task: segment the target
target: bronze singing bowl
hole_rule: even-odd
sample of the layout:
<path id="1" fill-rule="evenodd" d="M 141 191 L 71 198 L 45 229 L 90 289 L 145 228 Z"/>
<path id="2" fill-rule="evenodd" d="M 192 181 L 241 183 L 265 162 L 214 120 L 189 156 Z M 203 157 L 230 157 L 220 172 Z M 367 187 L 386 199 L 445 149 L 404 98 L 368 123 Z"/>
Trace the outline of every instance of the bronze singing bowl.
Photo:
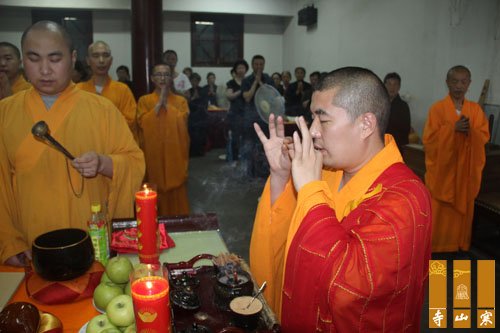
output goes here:
<path id="1" fill-rule="evenodd" d="M 68 228 L 66 229 L 60 229 L 48 232 L 37 237 L 32 244 L 32 258 L 35 271 L 44 279 L 54 281 L 58 281 L 71 280 L 84 274 L 90 267 L 94 260 L 94 249 L 89 235 L 86 231 L 81 229 Z"/>

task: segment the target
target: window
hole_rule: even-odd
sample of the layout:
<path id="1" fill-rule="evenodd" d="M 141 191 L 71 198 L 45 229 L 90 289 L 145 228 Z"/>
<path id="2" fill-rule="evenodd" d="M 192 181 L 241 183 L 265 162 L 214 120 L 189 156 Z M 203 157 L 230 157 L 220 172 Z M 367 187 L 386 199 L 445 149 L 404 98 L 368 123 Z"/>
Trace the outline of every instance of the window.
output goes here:
<path id="1" fill-rule="evenodd" d="M 77 52 L 77 58 L 85 63 L 85 58 L 87 54 L 87 48 L 92 42 L 93 38 L 92 19 L 92 15 L 91 11 L 60 10 L 44 9 L 32 9 L 32 22 L 34 23 L 43 20 L 48 20 L 56 22 L 64 26 L 70 35 L 73 41 L 75 49 Z"/>
<path id="2" fill-rule="evenodd" d="M 243 58 L 243 15 L 209 14 L 191 14 L 191 65 L 199 67 L 229 67 L 233 65 L 236 60 Z"/>

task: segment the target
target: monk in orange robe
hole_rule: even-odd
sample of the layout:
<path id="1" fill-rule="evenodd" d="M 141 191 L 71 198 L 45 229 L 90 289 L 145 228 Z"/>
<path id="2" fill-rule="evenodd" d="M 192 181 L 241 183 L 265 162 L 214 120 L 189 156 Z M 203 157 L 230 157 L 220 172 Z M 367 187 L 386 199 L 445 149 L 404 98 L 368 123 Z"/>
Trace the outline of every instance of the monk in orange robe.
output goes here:
<path id="1" fill-rule="evenodd" d="M 297 118 L 302 137 L 295 133 L 293 139 L 293 148 L 283 134 L 282 120 L 275 129 L 274 117 L 270 117 L 270 137 L 266 138 L 259 127 L 255 126 L 271 167 L 271 175 L 260 202 L 251 243 L 251 268 L 259 283 L 264 279 L 271 278 L 274 283 L 272 292 L 266 296 L 280 316 L 284 332 L 352 332 L 403 331 L 418 332 L 430 255 L 430 196 L 422 182 L 402 163 L 402 158 L 392 136 L 383 134 L 387 123 L 390 107 L 387 91 L 379 78 L 366 69 L 347 67 L 332 72 L 322 78 L 317 91 L 313 93 L 311 107 L 314 119 L 309 131 L 303 117 Z M 264 275 L 261 262 L 282 267 Z"/>
<path id="2" fill-rule="evenodd" d="M 112 101 L 125 118 L 134 136 L 136 137 L 137 126 L 136 121 L 137 106 L 134 95 L 127 85 L 118 81 L 112 80 L 108 73 L 113 59 L 109 45 L 102 41 L 97 41 L 90 45 L 88 49 L 87 62 L 92 71 L 92 76 L 90 80 L 78 83 L 77 87 L 86 91 L 98 94 Z"/>
<path id="3" fill-rule="evenodd" d="M 19 49 L 13 44 L 6 42 L 0 42 L 0 100 L 22 90 L 29 89 L 31 86 L 24 78 L 20 71 L 21 59 Z"/>
<path id="4" fill-rule="evenodd" d="M 470 250 L 474 203 L 476 197 L 479 193 L 483 168 L 485 164 L 485 145 L 489 139 L 488 121 L 479 105 L 464 98 L 472 78 L 470 72 L 465 66 L 455 66 L 448 71 L 446 82 L 450 93 L 442 100 L 437 102 L 431 107 L 424 130 L 423 139 L 425 150 L 425 161 L 426 167 L 425 182 L 432 195 L 432 203 L 433 227 L 432 248 L 433 252 L 449 252 L 461 250 L 465 251 Z"/>
<path id="5" fill-rule="evenodd" d="M 138 104 L 138 115 L 142 146 L 145 154 L 147 181 L 156 184 L 158 192 L 158 214 L 163 215 L 172 215 L 189 214 L 189 204 L 186 184 L 188 177 L 189 147 L 189 137 L 187 123 L 189 111 L 186 99 L 171 92 L 172 83 L 171 70 L 167 64 L 159 64 L 153 67 L 151 79 L 155 86 L 155 91 L 140 98 Z"/>
<path id="6" fill-rule="evenodd" d="M 135 142 L 121 114 L 111 102 L 103 97 L 80 90 L 71 81 L 72 71 L 76 56 L 69 34 L 57 22 L 39 21 L 25 31 L 21 40 L 25 73 L 34 87 L 0 101 L 0 238 L 0 261 L 12 265 L 23 265 L 25 257 L 29 258 L 32 241 L 42 233 L 61 228 L 87 228 L 91 204 L 100 203 L 105 207 L 109 218 L 125 218 L 133 216 L 134 195 L 143 180 L 145 167 L 143 153 Z M 35 138 L 31 133 L 32 126 L 42 119 L 48 124 L 51 135 L 77 158 L 70 161 L 60 152 L 41 140 Z"/>

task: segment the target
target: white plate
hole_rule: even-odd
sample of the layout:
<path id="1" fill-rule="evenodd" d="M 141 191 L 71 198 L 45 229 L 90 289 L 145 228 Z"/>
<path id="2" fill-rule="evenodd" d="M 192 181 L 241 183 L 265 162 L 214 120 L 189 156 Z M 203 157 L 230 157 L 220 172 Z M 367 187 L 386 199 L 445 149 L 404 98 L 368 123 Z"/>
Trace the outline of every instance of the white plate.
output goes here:
<path id="1" fill-rule="evenodd" d="M 86 333 L 87 326 L 89 322 L 86 323 L 82 326 L 78 332 L 79 333 Z"/>
<path id="2" fill-rule="evenodd" d="M 92 300 L 93 307 L 99 312 L 103 314 L 106 312 L 103 310 L 102 310 L 95 305 L 94 300 Z"/>

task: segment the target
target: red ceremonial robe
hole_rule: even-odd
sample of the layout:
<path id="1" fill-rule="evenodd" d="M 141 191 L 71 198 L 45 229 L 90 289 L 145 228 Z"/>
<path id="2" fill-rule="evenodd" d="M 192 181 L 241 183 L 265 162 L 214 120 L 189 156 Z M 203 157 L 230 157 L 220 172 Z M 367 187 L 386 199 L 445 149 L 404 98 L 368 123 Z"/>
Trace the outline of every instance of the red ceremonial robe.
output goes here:
<path id="1" fill-rule="evenodd" d="M 431 240 L 430 196 L 422 182 L 402 163 L 396 163 L 385 170 L 368 189 L 366 199 L 339 222 L 335 210 L 328 205 L 326 192 L 317 191 L 309 195 L 300 195 L 317 186 L 319 181 L 308 184 L 299 192 L 297 206 L 302 205 L 301 201 L 312 200 L 311 196 L 323 196 L 325 203 L 314 206 L 304 218 L 290 245 L 286 263 L 282 302 L 282 327 L 284 332 L 418 332 L 425 287 L 427 279 Z"/>

